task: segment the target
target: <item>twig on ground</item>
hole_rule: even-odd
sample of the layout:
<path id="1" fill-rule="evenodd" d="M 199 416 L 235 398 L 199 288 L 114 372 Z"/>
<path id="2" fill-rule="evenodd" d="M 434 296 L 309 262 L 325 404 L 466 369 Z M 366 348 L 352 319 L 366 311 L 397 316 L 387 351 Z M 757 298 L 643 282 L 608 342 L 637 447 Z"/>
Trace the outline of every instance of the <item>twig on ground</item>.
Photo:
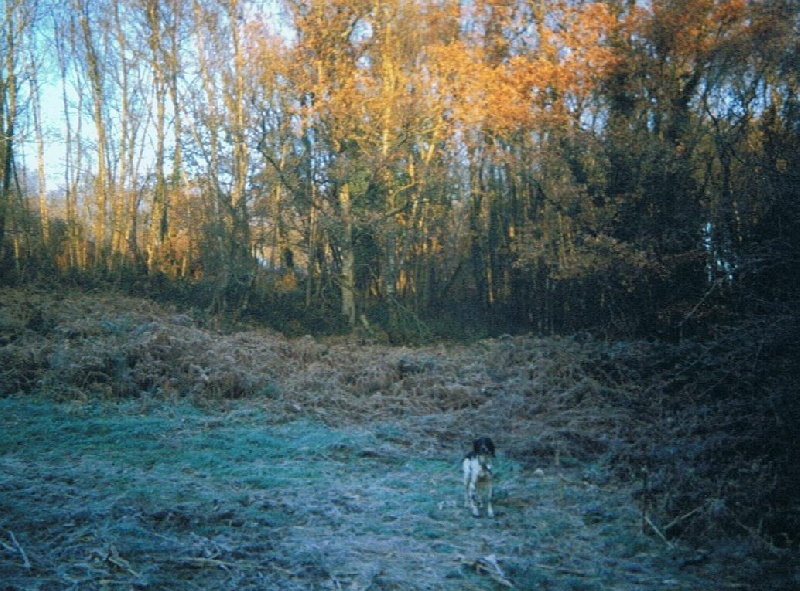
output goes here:
<path id="1" fill-rule="evenodd" d="M 467 564 L 475 568 L 476 572 L 486 574 L 501 585 L 511 589 L 515 589 L 514 585 L 501 569 L 494 554 L 491 554 L 486 556 L 477 558 L 473 560 L 468 560 L 461 556 L 461 564 Z"/>
<path id="2" fill-rule="evenodd" d="M 23 562 L 23 566 L 26 570 L 31 568 L 31 564 L 24 550 L 17 540 L 13 532 L 9 530 L 8 532 L 10 537 L 13 544 L 13 548 L 7 544 L 3 543 L 3 547 L 12 552 L 16 551 L 21 557 Z"/>
<path id="3" fill-rule="evenodd" d="M 588 575 L 581 571 L 564 567 L 558 566 L 554 566 L 538 563 L 533 566 L 540 569 L 553 571 L 562 574 L 584 577 Z"/>
<path id="4" fill-rule="evenodd" d="M 745 524 L 738 518 L 734 518 L 734 522 L 747 533 L 761 546 L 774 555 L 779 555 L 781 551 L 758 530 Z"/>
<path id="5" fill-rule="evenodd" d="M 189 564 L 198 567 L 203 567 L 207 566 L 220 568 L 221 569 L 227 571 L 236 566 L 243 566 L 243 564 L 237 563 L 236 564 L 217 559 L 197 557 L 178 557 L 176 558 L 171 558 L 170 561 Z"/>
<path id="6" fill-rule="evenodd" d="M 141 575 L 133 569 L 129 561 L 123 558 L 119 553 L 115 545 L 112 544 L 110 548 L 109 553 L 106 557 L 105 560 L 119 569 L 127 572 L 137 578 L 141 578 Z"/>
<path id="7" fill-rule="evenodd" d="M 705 506 L 705 503 L 683 515 L 677 517 L 664 527 L 664 531 L 667 531 L 682 521 L 688 518 L 702 510 Z"/>
<path id="8" fill-rule="evenodd" d="M 657 534 L 668 547 L 672 547 L 673 545 L 667 538 L 652 521 L 649 517 L 645 515 L 644 518 L 645 523 Z"/>
<path id="9" fill-rule="evenodd" d="M 164 560 L 164 562 L 173 562 L 191 565 L 197 567 L 215 567 L 225 571 L 230 571 L 234 569 L 257 569 L 262 567 L 258 563 L 252 560 L 238 560 L 234 562 L 211 558 L 197 557 L 174 557 Z M 272 563 L 269 568 L 288 574 L 293 575 L 293 571 L 279 567 Z"/>

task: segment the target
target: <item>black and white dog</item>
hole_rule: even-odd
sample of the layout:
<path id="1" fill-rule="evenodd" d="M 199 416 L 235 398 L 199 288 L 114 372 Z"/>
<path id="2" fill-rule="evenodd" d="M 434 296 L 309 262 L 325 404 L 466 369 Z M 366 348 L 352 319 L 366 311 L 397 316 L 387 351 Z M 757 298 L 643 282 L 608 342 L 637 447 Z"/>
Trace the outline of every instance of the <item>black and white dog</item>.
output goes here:
<path id="1" fill-rule="evenodd" d="M 480 437 L 473 442 L 473 450 L 466 455 L 463 461 L 463 471 L 465 491 L 464 506 L 470 508 L 475 517 L 479 517 L 479 508 L 482 504 L 482 497 L 486 498 L 487 514 L 490 518 L 494 516 L 492 504 L 492 468 L 491 459 L 495 457 L 495 445 L 490 437 Z"/>

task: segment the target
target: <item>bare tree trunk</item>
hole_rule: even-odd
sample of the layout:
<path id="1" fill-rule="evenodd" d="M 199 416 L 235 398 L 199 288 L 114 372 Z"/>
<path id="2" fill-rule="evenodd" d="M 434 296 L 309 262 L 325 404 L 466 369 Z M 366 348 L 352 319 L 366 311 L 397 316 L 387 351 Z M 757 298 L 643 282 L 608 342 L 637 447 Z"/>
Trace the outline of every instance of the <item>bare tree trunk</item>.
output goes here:
<path id="1" fill-rule="evenodd" d="M 108 143 L 107 130 L 105 122 L 105 99 L 104 78 L 94 32 L 90 26 L 90 13 L 87 0 L 75 0 L 75 7 L 78 14 L 86 60 L 86 71 L 91 89 L 93 118 L 97 140 L 97 171 L 94 185 L 96 210 L 94 226 L 97 254 L 101 259 L 96 262 L 101 262 L 105 256 L 108 243 L 107 224 L 109 193 L 109 173 L 107 147 Z"/>
<path id="2" fill-rule="evenodd" d="M 4 44 L 6 53 L 4 62 L 0 68 L 0 172 L 2 176 L 0 184 L 0 249 L 4 247 L 5 236 L 11 210 L 12 181 L 14 161 L 15 124 L 17 115 L 16 42 L 14 3 L 7 1 L 3 25 Z M 4 252 L 0 251 L 0 263 L 4 257 Z"/>
<path id="3" fill-rule="evenodd" d="M 42 118 L 42 109 L 38 83 L 38 66 L 35 62 L 35 56 L 31 56 L 29 68 L 30 97 L 33 117 L 37 159 L 37 176 L 39 209 L 43 246 L 49 251 L 50 236 L 49 227 L 49 213 L 48 209 L 45 167 L 44 140 Z"/>
<path id="4" fill-rule="evenodd" d="M 73 129 L 73 121 L 71 113 L 68 88 L 69 52 L 69 43 L 76 43 L 70 36 L 74 32 L 70 22 L 62 22 L 56 19 L 53 23 L 53 30 L 56 48 L 62 95 L 62 104 L 65 128 L 65 150 L 64 181 L 66 226 L 67 230 L 66 253 L 66 266 L 70 268 L 79 268 L 85 266 L 86 261 L 82 253 L 84 249 L 78 226 L 77 211 L 77 182 L 78 172 L 81 167 L 81 157 L 82 151 L 79 146 L 76 150 L 76 140 L 81 134 L 82 120 L 81 116 L 82 110 L 79 105 L 77 111 L 77 130 Z M 79 94 L 78 98 L 79 104 L 82 98 Z"/>
<path id="5" fill-rule="evenodd" d="M 162 47 L 160 4 L 159 0 L 146 0 L 146 15 L 148 27 L 148 45 L 150 49 L 151 61 L 151 67 L 155 89 L 156 117 L 155 182 L 151 211 L 151 225 L 149 231 L 147 246 L 148 260 L 148 268 L 153 268 L 158 265 L 159 251 L 166 238 L 168 227 L 167 184 L 165 174 L 165 143 L 166 127 L 165 122 L 166 100 L 167 96 L 166 87 L 165 65 Z"/>
<path id="6" fill-rule="evenodd" d="M 183 137 L 182 107 L 178 91 L 178 82 L 180 67 L 180 57 L 179 30 L 183 17 L 181 8 L 184 4 L 179 0 L 172 0 L 172 21 L 168 28 L 169 44 L 169 53 L 165 56 L 167 75 L 167 87 L 172 106 L 174 149 L 169 190 L 169 195 L 165 201 L 165 223 L 167 235 L 175 230 L 170 228 L 169 219 L 170 199 L 181 198 L 180 194 L 186 185 L 184 177 L 182 144 L 183 146 Z M 182 253 L 181 274 L 185 274 L 185 269 L 189 267 L 190 248 L 187 244 Z"/>
<path id="7" fill-rule="evenodd" d="M 350 194 L 350 188 L 348 183 L 344 183 L 339 189 L 338 196 L 343 226 L 343 233 L 341 251 L 342 264 L 341 279 L 341 287 L 342 313 L 351 327 L 355 326 L 356 313 L 355 292 L 355 252 L 353 242 L 353 229 Z"/>
<path id="8" fill-rule="evenodd" d="M 233 220 L 233 240 L 237 259 L 241 257 L 246 258 L 250 256 L 250 233 L 245 191 L 246 191 L 249 155 L 246 140 L 246 115 L 244 57 L 240 34 L 240 24 L 243 20 L 239 0 L 230 0 L 228 16 L 230 24 L 233 55 L 233 92 L 224 93 L 228 99 L 228 116 L 232 119 L 233 159 L 233 182 L 231 190 L 231 201 Z"/>

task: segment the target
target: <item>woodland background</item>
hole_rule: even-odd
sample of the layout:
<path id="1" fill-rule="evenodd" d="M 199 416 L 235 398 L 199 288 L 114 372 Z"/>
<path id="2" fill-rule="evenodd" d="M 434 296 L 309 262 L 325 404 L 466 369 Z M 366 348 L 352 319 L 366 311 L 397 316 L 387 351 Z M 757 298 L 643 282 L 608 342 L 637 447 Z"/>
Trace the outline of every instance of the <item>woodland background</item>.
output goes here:
<path id="1" fill-rule="evenodd" d="M 277 456 L 307 467 L 309 450 L 293 429 L 304 419 L 321 423 L 317 460 L 379 480 L 407 483 L 409 456 L 430 461 L 412 474 L 445 483 L 472 430 L 496 433 L 511 472 L 505 482 L 506 524 L 520 541 L 506 544 L 504 530 L 494 531 L 510 577 L 522 588 L 754 588 L 795 589 L 798 583 L 800 447 L 800 79 L 800 3 L 796 0 L 494 0 L 4 0 L 0 28 L 0 433 L 2 446 L 0 576 L 24 587 L 51 579 L 72 585 L 74 568 L 86 569 L 86 588 L 104 588 L 112 571 L 124 585 L 182 577 L 187 565 L 230 567 L 196 575 L 213 588 L 263 588 L 271 576 L 291 590 L 316 580 L 337 588 L 341 569 L 373 567 L 374 555 L 332 556 L 323 571 L 316 548 L 254 546 L 242 556 L 227 551 L 251 540 L 238 523 L 261 523 L 268 481 L 254 480 L 247 499 L 214 523 L 202 498 L 188 509 L 180 496 L 207 472 L 233 489 L 208 488 L 208 499 L 238 500 L 238 478 L 260 471 L 261 442 L 276 423 L 292 433 Z M 396 564 L 397 572 L 362 573 L 364 581 L 402 580 L 431 554 L 431 539 L 455 541 L 484 523 L 436 510 L 391 541 L 392 549 L 422 548 Z M 305 490 L 289 482 L 292 499 L 268 525 L 291 541 L 292 526 L 319 525 L 331 505 L 327 482 Z M 165 423 L 188 449 L 206 450 L 169 467 L 172 486 L 151 470 L 172 455 L 169 448 L 129 448 L 123 432 L 157 441 Z M 164 507 L 133 501 L 106 458 L 110 452 L 145 467 L 135 481 Z M 668 549 L 690 544 L 698 553 L 655 566 L 653 540 Z M 464 588 L 465 573 L 466 563 L 418 587 Z M 84 447 L 97 455 L 99 464 L 65 467 L 63 458 Z M 386 531 L 364 510 L 353 535 Z M 242 430 L 208 439 L 209 427 L 242 420 Z M 117 511 L 132 516 L 137 536 L 115 531 Z M 167 536 L 180 551 L 156 552 L 144 542 Z M 335 472 L 349 514 L 362 512 L 350 496 Z M 159 554 L 181 556 L 175 568 L 151 562 Z M 101 498 L 93 497 L 93 479 L 110 479 Z M 220 467 L 217 454 L 232 448 L 242 453 Z M 102 434 L 91 431 L 93 412 L 106 417 Z M 198 556 L 197 523 L 211 532 Z M 531 566 L 531 549 L 547 548 L 543 561 Z M 535 467 L 551 480 L 533 485 Z M 407 498 L 386 485 L 391 503 Z M 635 507 L 643 523 L 630 529 Z M 318 539 L 341 539 L 337 528 Z"/>
<path id="2" fill-rule="evenodd" d="M 258 319 L 290 335 L 360 330 L 391 343 L 525 331 L 542 334 L 589 330 L 602 336 L 676 338 L 707 335 L 714 327 L 747 318 L 789 314 L 797 307 L 800 179 L 798 8 L 797 1 L 695 0 L 662 1 L 452 0 L 217 1 L 209 0 L 5 0 L 0 45 L 0 265 L 5 284 L 54 279 L 81 285 L 113 284 L 127 291 L 178 300 L 230 319 Z"/>

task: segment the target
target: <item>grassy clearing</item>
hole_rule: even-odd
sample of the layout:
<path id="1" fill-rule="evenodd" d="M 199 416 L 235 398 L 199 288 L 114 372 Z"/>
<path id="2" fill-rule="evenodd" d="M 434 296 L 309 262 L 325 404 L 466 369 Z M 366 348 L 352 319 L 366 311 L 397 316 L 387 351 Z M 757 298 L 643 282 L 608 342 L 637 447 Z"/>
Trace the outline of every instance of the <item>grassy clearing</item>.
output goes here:
<path id="1" fill-rule="evenodd" d="M 306 420 L 271 426 L 265 413 L 244 403 L 226 411 L 201 411 L 189 406 L 142 409 L 138 404 L 70 404 L 7 398 L 0 401 L 0 525 L 3 546 L 0 555 L 0 580 L 10 589 L 494 589 L 512 582 L 518 589 L 709 589 L 719 585 L 677 566 L 661 544 L 638 533 L 638 516 L 624 490 L 585 485 L 572 472 L 533 474 L 509 458 L 500 458 L 496 520 L 474 519 L 462 508 L 457 455 L 450 449 L 410 456 L 407 446 L 397 442 L 398 425 L 337 429 Z M 496 557 L 505 579 L 480 567 L 491 554 Z"/>
<path id="2" fill-rule="evenodd" d="M 635 590 L 640 589 L 795 589 L 800 578 L 797 438 L 800 421 L 796 392 L 797 329 L 789 323 L 749 326 L 707 343 L 606 343 L 585 335 L 574 338 L 505 337 L 464 345 L 439 345 L 414 349 L 304 338 L 289 340 L 263 329 L 227 334 L 205 328 L 184 314 L 113 294 L 53 294 L 0 289 L 0 589 L 427 589 Z M 495 520 L 473 518 L 461 505 L 459 461 L 473 436 L 492 434 L 500 450 Z M 650 524 L 642 528 L 641 506 L 646 499 Z M 641 468 L 649 468 L 646 488 Z"/>

